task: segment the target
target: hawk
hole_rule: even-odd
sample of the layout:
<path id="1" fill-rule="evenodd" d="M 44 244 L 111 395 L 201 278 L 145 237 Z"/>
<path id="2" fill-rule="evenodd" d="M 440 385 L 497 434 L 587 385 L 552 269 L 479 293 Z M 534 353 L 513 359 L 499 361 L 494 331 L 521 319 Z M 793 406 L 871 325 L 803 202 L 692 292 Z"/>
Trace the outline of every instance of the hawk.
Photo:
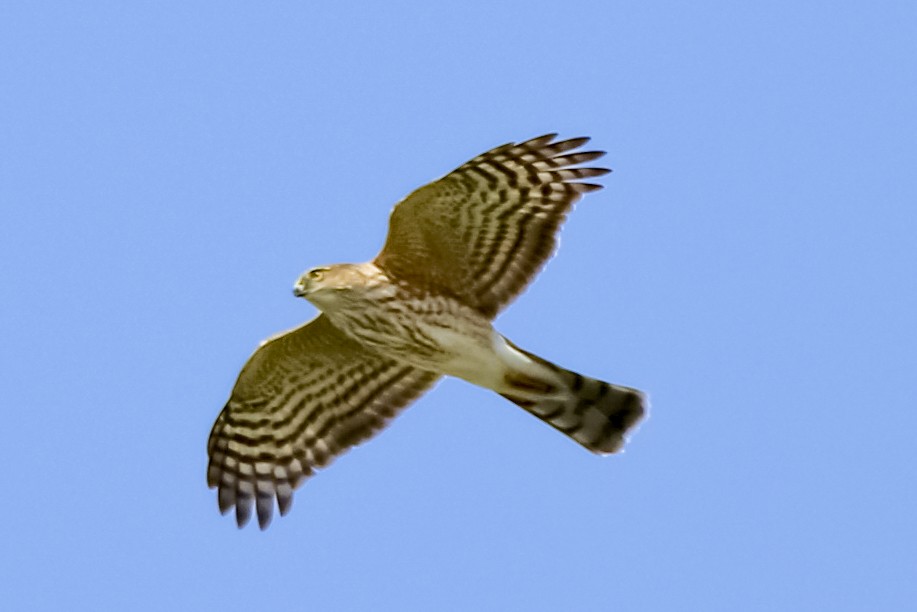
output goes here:
<path id="1" fill-rule="evenodd" d="M 644 415 L 646 398 L 639 390 L 610 384 L 562 368 L 515 345 L 492 328 L 493 318 L 529 284 L 554 250 L 557 231 L 576 200 L 602 185 L 580 181 L 609 173 L 608 169 L 579 166 L 605 155 L 599 151 L 576 152 L 589 138 L 555 141 L 555 133 L 516 144 L 509 143 L 482 154 L 441 178 L 411 193 L 392 209 L 386 242 L 376 258 L 368 263 L 330 265 L 309 270 L 294 283 L 294 294 L 310 301 L 322 312 L 310 322 L 264 341 L 243 367 L 226 405 L 213 425 L 208 444 L 208 486 L 217 488 L 219 510 L 225 514 L 234 507 L 238 527 L 246 525 L 254 509 L 262 530 L 271 522 L 275 499 L 281 516 L 290 510 L 293 492 L 304 479 L 342 453 L 375 433 L 446 374 L 497 392 L 594 453 L 614 453 L 623 447 L 625 435 Z"/>

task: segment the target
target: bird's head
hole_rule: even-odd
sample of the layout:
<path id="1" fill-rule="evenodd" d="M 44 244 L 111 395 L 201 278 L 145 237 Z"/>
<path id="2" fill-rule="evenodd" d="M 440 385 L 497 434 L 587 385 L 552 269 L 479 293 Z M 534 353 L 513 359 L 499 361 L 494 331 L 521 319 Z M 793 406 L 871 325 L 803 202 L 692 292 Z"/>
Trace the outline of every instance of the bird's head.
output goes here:
<path id="1" fill-rule="evenodd" d="M 303 297 L 308 298 L 311 294 L 324 288 L 328 288 L 328 278 L 332 275 L 328 274 L 332 271 L 332 267 L 317 267 L 309 270 L 302 274 L 297 280 L 293 288 L 293 292 L 296 297 Z"/>
<path id="2" fill-rule="evenodd" d="M 313 268 L 302 274 L 294 285 L 293 292 L 296 297 L 303 297 L 312 302 L 321 309 L 331 306 L 339 301 L 348 299 L 355 292 L 359 294 L 361 290 L 373 284 L 378 269 L 372 266 L 372 270 L 366 269 L 368 264 L 337 264 L 328 266 Z"/>

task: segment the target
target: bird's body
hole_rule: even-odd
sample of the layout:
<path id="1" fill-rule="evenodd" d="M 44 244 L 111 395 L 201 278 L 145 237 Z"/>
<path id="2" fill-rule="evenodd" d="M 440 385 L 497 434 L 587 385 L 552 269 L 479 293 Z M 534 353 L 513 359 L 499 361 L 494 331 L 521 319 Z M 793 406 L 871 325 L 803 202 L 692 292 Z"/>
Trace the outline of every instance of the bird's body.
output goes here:
<path id="1" fill-rule="evenodd" d="M 322 313 L 310 323 L 268 340 L 244 366 L 228 403 L 215 423 L 209 443 L 208 484 L 218 487 L 221 511 L 235 507 L 239 526 L 248 521 L 254 503 L 262 529 L 269 523 L 275 498 L 283 515 L 289 510 L 293 490 L 309 473 L 384 426 L 389 419 L 446 374 L 499 393 L 595 453 L 619 451 L 627 433 L 645 413 L 645 399 L 641 392 L 577 374 L 518 348 L 494 329 L 492 322 L 499 310 L 524 288 L 554 249 L 555 233 L 574 200 L 600 186 L 572 181 L 607 173 L 602 169 L 569 167 L 602 155 L 598 152 L 560 155 L 586 142 L 584 138 L 552 143 L 553 134 L 516 145 L 504 145 L 477 157 L 445 177 L 414 192 L 394 209 L 385 248 L 371 263 L 334 265 L 310 270 L 298 279 L 293 293 L 312 302 Z"/>
<path id="2" fill-rule="evenodd" d="M 307 298 L 323 312 L 336 327 L 362 345 L 383 355 L 424 369 L 435 369 L 445 374 L 458 375 L 443 369 L 448 363 L 465 354 L 467 350 L 481 351 L 490 344 L 492 328 L 489 320 L 474 309 L 451 297 L 417 289 L 411 285 L 392 280 L 375 264 L 370 262 L 361 264 L 340 264 L 310 271 L 321 275 L 321 289 L 314 289 L 318 282 L 305 275 L 297 282 L 294 292 L 299 296 Z M 457 325 L 461 326 L 461 333 L 454 332 Z"/>

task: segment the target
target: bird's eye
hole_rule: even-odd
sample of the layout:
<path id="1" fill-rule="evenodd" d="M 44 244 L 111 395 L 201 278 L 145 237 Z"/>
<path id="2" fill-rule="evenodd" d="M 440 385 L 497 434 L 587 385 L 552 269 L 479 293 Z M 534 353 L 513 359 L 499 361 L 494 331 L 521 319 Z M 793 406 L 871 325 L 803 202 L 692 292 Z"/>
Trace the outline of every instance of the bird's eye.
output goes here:
<path id="1" fill-rule="evenodd" d="M 320 281 L 324 275 L 324 269 L 314 269 L 309 271 L 308 275 L 311 280 L 316 281 Z"/>

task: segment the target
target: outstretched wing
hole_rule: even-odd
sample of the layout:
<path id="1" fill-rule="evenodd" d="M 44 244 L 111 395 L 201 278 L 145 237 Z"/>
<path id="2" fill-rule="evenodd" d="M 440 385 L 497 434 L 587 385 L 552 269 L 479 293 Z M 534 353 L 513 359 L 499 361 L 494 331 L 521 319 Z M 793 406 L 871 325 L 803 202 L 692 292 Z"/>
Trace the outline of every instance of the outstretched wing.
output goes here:
<path id="1" fill-rule="evenodd" d="M 271 520 L 275 497 L 282 516 L 290 509 L 293 490 L 317 468 L 327 465 L 333 458 L 375 433 L 402 409 L 435 383 L 439 374 L 421 370 L 375 355 L 351 340 L 331 324 L 323 314 L 309 323 L 266 341 L 252 356 L 243 368 L 226 406 L 215 422 L 208 443 L 208 486 L 217 488 L 220 511 L 226 514 L 234 505 L 239 528 L 247 523 L 255 506 L 260 527 L 265 529 Z"/>
<path id="2" fill-rule="evenodd" d="M 600 189 L 600 185 L 575 181 L 607 174 L 608 169 L 574 166 L 600 158 L 605 152 L 594 151 L 567 153 L 589 142 L 587 137 L 554 142 L 555 133 L 517 144 L 506 144 L 478 156 L 444 177 L 417 190 L 396 205 L 392 213 L 386 243 L 374 262 L 392 277 L 454 296 L 488 316 L 493 316 L 528 285 L 554 250 L 557 231 L 571 207 L 584 193 Z"/>

